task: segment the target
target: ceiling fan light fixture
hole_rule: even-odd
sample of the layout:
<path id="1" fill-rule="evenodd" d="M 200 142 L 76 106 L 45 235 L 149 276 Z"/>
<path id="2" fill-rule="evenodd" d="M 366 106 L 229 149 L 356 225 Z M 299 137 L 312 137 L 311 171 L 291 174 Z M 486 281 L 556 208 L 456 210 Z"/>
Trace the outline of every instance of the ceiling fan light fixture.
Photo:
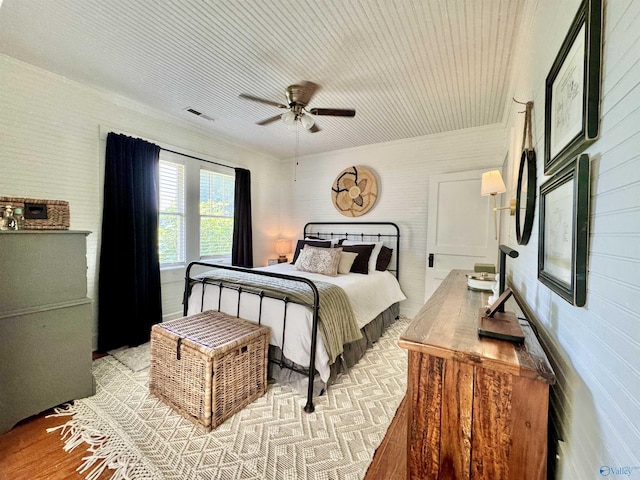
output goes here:
<path id="1" fill-rule="evenodd" d="M 242 93 L 238 96 L 243 99 L 252 101 L 283 109 L 289 109 L 286 113 L 274 115 L 255 124 L 265 126 L 277 121 L 279 119 L 291 130 L 297 130 L 300 124 L 311 133 L 315 133 L 322 130 L 315 124 L 315 115 L 342 117 L 355 117 L 355 109 L 331 108 L 307 108 L 312 98 L 320 86 L 312 82 L 305 81 L 298 84 L 291 85 L 286 88 L 287 105 L 270 100 L 264 99 L 250 94 Z"/>
<path id="2" fill-rule="evenodd" d="M 290 127 L 294 125 L 296 120 L 296 116 L 294 112 L 290 111 L 287 112 L 281 115 L 282 120 L 286 125 Z"/>
<path id="3" fill-rule="evenodd" d="M 314 121 L 312 117 L 308 115 L 303 115 L 299 118 L 304 128 L 308 130 L 312 128 L 315 122 Z"/>

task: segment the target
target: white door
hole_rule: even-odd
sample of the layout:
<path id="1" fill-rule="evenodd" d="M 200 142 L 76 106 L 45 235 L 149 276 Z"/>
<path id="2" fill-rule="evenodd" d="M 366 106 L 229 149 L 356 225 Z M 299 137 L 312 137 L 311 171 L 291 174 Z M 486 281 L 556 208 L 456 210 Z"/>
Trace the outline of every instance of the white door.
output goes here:
<path id="1" fill-rule="evenodd" d="M 427 262 L 425 286 L 425 302 L 452 269 L 473 269 L 475 263 L 491 263 L 497 266 L 498 252 L 498 242 L 495 235 L 493 213 L 493 201 L 490 196 L 481 197 L 481 176 L 487 169 L 448 174 L 430 176 L 427 234 Z"/>

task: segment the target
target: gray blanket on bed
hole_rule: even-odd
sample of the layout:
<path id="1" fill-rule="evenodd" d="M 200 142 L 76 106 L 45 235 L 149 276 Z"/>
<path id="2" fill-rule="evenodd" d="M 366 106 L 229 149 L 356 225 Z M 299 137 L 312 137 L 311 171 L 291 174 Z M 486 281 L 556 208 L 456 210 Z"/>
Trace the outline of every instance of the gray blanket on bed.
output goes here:
<path id="1" fill-rule="evenodd" d="M 343 289 L 330 283 L 313 281 L 320 295 L 319 310 L 319 324 L 318 329 L 323 339 L 329 358 L 329 363 L 332 364 L 343 351 L 343 345 L 362 338 L 362 334 L 356 322 L 352 308 Z M 309 286 L 304 283 L 280 278 L 264 276 L 247 272 L 217 269 L 198 276 L 197 278 L 205 277 L 209 279 L 237 285 L 263 291 L 267 294 L 280 298 L 285 295 L 292 301 L 309 305 L 313 305 L 313 294 Z"/>

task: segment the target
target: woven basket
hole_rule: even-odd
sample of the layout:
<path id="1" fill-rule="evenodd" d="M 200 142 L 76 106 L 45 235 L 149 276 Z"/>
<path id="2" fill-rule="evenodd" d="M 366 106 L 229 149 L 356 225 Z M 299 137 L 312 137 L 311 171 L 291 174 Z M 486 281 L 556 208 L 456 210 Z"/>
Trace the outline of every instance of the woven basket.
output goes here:
<path id="1" fill-rule="evenodd" d="M 270 332 L 269 328 L 215 311 L 208 311 L 202 313 L 154 325 L 151 334 L 151 358 L 149 387 L 151 392 L 183 416 L 193 422 L 206 432 L 210 431 L 228 418 L 265 393 L 267 389 L 267 356 Z"/>
<path id="2" fill-rule="evenodd" d="M 38 199 L 15 197 L 0 196 L 0 207 L 4 207 L 10 205 L 14 208 L 22 208 L 24 219 L 22 226 L 24 230 L 65 230 L 69 229 L 70 223 L 70 217 L 69 204 L 67 201 Z M 31 211 L 37 211 L 42 213 L 42 218 L 28 218 Z"/>

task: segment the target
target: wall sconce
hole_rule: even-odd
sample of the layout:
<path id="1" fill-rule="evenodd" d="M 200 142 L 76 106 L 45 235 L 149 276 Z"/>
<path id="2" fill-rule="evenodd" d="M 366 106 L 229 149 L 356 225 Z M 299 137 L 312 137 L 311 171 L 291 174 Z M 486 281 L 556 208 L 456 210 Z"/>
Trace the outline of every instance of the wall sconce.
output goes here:
<path id="1" fill-rule="evenodd" d="M 278 259 L 278 263 L 286 263 L 288 260 L 286 254 L 291 253 L 291 242 L 289 239 L 285 239 L 281 238 L 281 239 L 276 240 L 276 246 L 275 250 L 279 255 Z"/>
<path id="2" fill-rule="evenodd" d="M 508 209 L 510 210 L 510 215 L 515 215 L 516 205 L 516 200 L 511 198 L 509 207 L 503 207 L 497 208 L 496 195 L 506 192 L 506 187 L 499 170 L 493 170 L 482 174 L 481 193 L 482 196 L 492 195 L 493 199 L 494 224 L 495 238 L 498 239 L 497 226 L 497 210 Z"/>

